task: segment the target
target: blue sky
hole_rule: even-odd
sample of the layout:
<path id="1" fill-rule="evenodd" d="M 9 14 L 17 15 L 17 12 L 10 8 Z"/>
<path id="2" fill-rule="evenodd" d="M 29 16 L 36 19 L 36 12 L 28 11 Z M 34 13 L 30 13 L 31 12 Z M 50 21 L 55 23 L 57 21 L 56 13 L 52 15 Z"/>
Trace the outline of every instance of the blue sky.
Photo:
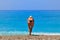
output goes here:
<path id="1" fill-rule="evenodd" d="M 0 10 L 60 10 L 60 0 L 0 0 Z"/>

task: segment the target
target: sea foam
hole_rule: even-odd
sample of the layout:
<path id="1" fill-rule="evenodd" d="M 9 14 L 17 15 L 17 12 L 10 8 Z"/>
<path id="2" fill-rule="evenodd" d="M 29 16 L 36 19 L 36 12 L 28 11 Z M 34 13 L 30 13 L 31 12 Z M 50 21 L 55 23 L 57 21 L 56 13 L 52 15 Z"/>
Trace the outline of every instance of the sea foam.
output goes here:
<path id="1" fill-rule="evenodd" d="M 0 31 L 0 36 L 5 35 L 28 35 L 29 33 L 30 32 L 22 31 L 24 32 L 18 31 Z M 53 33 L 49 32 L 51 33 L 45 32 L 32 32 L 32 35 L 60 35 L 60 33 Z"/>

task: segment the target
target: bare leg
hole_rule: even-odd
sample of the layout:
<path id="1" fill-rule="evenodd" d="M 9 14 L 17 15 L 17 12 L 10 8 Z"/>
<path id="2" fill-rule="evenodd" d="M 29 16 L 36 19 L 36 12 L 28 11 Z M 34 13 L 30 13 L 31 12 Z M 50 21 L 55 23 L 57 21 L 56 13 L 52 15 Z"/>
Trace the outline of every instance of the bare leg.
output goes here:
<path id="1" fill-rule="evenodd" d="M 33 26 L 32 24 L 28 24 L 29 31 L 29 35 L 31 35 L 32 30 Z"/>
<path id="2" fill-rule="evenodd" d="M 32 30 L 32 26 L 30 26 L 29 29 L 29 35 L 31 35 Z"/>

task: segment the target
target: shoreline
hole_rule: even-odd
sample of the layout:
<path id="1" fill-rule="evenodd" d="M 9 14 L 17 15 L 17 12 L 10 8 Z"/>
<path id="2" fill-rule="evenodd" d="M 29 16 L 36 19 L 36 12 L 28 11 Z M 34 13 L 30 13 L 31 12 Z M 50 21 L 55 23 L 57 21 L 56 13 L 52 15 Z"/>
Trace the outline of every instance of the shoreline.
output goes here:
<path id="1" fill-rule="evenodd" d="M 9 32 L 5 31 L 0 31 L 0 36 L 4 36 L 4 35 L 8 36 L 9 35 L 14 35 L 12 36 L 17 35 L 29 35 L 29 32 L 25 32 L 24 30 L 24 32 L 18 31 L 7 31 Z M 55 33 L 49 32 L 33 32 L 30 34 L 35 35 L 60 35 L 60 33 L 56 32 Z"/>

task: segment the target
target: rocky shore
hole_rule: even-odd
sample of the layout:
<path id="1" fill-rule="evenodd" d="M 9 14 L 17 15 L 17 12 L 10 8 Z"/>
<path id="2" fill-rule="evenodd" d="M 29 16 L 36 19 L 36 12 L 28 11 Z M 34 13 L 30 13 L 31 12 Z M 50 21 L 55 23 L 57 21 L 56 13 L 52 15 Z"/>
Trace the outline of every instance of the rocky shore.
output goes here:
<path id="1" fill-rule="evenodd" d="M 60 40 L 60 36 L 58 35 L 36 35 L 30 36 L 28 35 L 22 36 L 18 35 L 20 36 L 0 36 L 0 40 Z"/>

